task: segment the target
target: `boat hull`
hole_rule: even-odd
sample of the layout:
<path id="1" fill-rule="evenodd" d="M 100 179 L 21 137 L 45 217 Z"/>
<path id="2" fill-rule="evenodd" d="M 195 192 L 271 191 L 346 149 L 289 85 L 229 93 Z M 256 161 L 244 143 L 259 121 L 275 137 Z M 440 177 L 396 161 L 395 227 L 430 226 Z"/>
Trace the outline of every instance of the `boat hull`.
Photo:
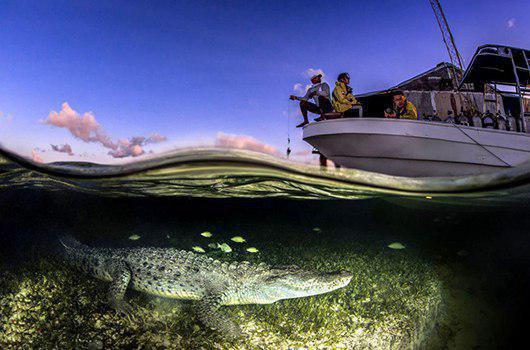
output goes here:
<path id="1" fill-rule="evenodd" d="M 450 124 L 408 120 L 398 120 L 374 118 L 350 118 L 313 123 L 306 126 L 303 131 L 303 139 L 316 148 L 324 155 L 336 163 L 349 168 L 353 168 L 394 175 L 414 177 L 435 176 L 454 176 L 471 175 L 492 172 L 518 165 L 530 159 L 530 136 L 527 134 L 480 128 L 459 126 Z"/>

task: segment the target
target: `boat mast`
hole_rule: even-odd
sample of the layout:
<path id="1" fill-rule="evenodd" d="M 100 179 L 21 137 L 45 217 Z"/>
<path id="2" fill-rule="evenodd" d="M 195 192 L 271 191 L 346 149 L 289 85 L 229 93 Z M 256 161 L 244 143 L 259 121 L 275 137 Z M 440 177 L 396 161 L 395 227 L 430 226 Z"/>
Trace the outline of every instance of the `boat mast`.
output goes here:
<path id="1" fill-rule="evenodd" d="M 460 93 L 458 89 L 461 81 L 464 70 L 464 62 L 460 53 L 456 46 L 454 38 L 439 0 L 428 0 L 433 10 L 440 30 L 442 35 L 442 38 L 448 53 L 451 65 L 453 86 L 464 106 L 467 111 L 472 113 L 475 109 L 468 95 Z M 457 111 L 454 112 L 456 116 Z"/>
<path id="2" fill-rule="evenodd" d="M 464 68 L 463 60 L 456 46 L 455 42 L 454 37 L 451 31 L 440 2 L 437 0 L 429 0 L 431 6 L 433 10 L 439 27 L 442 34 L 442 38 L 448 53 L 450 61 L 452 65 L 453 77 L 453 82 L 456 89 L 458 87 L 461 79 Z M 457 67 L 460 69 L 459 71 L 455 68 Z"/>

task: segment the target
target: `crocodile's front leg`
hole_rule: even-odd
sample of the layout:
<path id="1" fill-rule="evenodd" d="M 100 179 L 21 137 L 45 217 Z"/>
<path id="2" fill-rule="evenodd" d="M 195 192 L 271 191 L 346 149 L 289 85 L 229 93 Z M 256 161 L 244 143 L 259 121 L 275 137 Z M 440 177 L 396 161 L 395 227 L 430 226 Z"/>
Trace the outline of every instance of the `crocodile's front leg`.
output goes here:
<path id="1" fill-rule="evenodd" d="M 132 317 L 132 313 L 133 309 L 131 305 L 126 302 L 124 298 L 126 291 L 131 279 L 131 272 L 129 267 L 123 260 L 113 260 L 107 262 L 107 267 L 112 279 L 109 290 L 108 299 L 110 306 L 115 309 L 115 310 L 124 314 L 128 317 Z"/>
<path id="2" fill-rule="evenodd" d="M 242 336 L 243 333 L 239 326 L 225 314 L 220 313 L 221 301 L 221 296 L 217 294 L 209 294 L 199 301 L 197 313 L 199 318 L 203 324 L 212 329 L 218 331 L 231 338 L 236 338 Z"/>

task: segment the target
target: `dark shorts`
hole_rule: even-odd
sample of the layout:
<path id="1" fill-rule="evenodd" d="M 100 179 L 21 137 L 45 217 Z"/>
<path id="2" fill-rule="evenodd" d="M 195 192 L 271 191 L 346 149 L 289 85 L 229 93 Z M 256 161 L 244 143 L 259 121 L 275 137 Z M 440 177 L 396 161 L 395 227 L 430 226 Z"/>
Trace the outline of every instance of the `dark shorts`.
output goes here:
<path id="1" fill-rule="evenodd" d="M 360 116 L 360 114 L 359 109 L 349 109 L 343 113 L 343 117 L 346 118 L 359 118 Z"/>
<path id="2" fill-rule="evenodd" d="M 331 103 L 328 98 L 323 97 L 319 97 L 319 106 L 311 102 L 307 101 L 304 100 L 300 102 L 300 107 L 304 116 L 307 111 L 308 111 L 315 114 L 322 114 L 330 112 L 333 110 Z"/>

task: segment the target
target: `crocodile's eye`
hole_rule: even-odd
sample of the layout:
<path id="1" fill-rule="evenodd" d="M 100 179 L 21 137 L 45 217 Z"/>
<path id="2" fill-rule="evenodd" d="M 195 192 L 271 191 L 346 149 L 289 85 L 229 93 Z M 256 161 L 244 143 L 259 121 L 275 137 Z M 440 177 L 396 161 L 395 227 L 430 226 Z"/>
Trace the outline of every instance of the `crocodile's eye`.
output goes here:
<path id="1" fill-rule="evenodd" d="M 265 279 L 265 282 L 274 282 L 279 280 L 280 278 L 280 276 L 276 275 L 272 275 L 274 276 L 270 276 Z"/>

